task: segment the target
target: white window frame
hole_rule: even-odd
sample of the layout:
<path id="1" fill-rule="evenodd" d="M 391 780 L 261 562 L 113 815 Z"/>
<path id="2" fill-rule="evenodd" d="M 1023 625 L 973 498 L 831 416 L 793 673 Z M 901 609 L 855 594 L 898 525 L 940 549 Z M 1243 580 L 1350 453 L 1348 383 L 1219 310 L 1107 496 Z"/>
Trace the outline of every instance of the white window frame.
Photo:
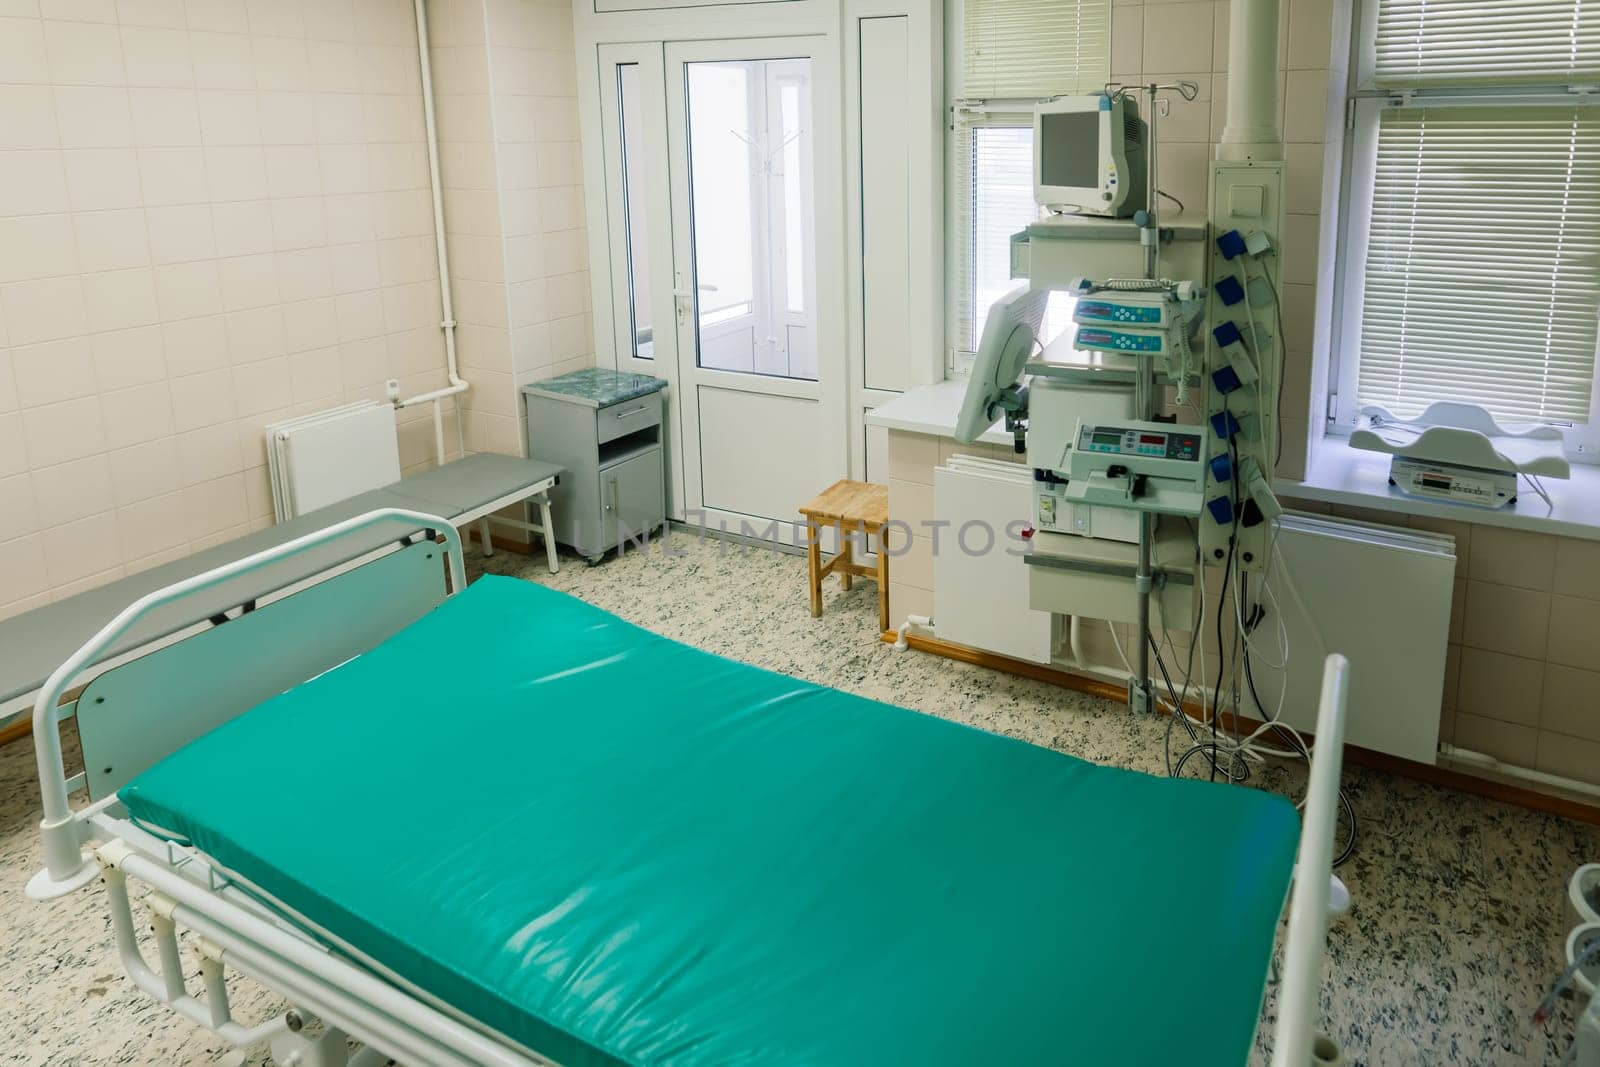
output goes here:
<path id="1" fill-rule="evenodd" d="M 970 240 L 972 219 L 971 212 L 962 213 L 962 203 L 972 198 L 973 191 L 958 164 L 966 156 L 959 141 L 980 128 L 1032 128 L 1034 105 L 1048 97 L 1037 100 L 1004 101 L 991 106 L 955 104 L 951 109 L 950 144 L 947 156 L 949 200 L 948 221 L 949 245 L 947 291 L 950 295 L 948 302 L 946 377 L 967 376 L 976 354 L 968 349 L 969 323 L 963 319 L 963 309 L 970 304 L 972 314 L 980 326 L 986 309 L 978 307 L 967 290 L 974 277 L 973 265 L 975 250 Z"/>
<path id="2" fill-rule="evenodd" d="M 1358 387 L 1364 299 L 1379 126 L 1383 110 L 1396 107 L 1515 106 L 1600 106 L 1594 86 L 1565 85 L 1418 89 L 1386 89 L 1375 85 L 1377 0 L 1360 2 L 1358 32 L 1354 43 L 1355 75 L 1346 103 L 1346 167 L 1341 199 L 1342 223 L 1339 230 L 1337 303 L 1334 322 L 1336 362 L 1331 375 L 1327 410 L 1330 432 L 1348 436 L 1359 419 Z M 1586 424 L 1550 421 L 1563 434 L 1568 455 L 1573 461 L 1600 464 L 1600 342 L 1597 338 L 1597 355 L 1591 386 L 1591 420 Z"/>
<path id="3" fill-rule="evenodd" d="M 945 378 L 966 377 L 976 354 L 967 350 L 969 332 L 962 316 L 963 305 L 969 299 L 963 288 L 971 274 L 972 249 L 962 222 L 961 201 L 971 198 L 971 191 L 957 164 L 963 154 L 958 140 L 975 127 L 1033 127 L 1035 105 L 1060 97 L 1067 89 L 1050 90 L 1045 84 L 1016 87 L 1039 95 L 988 98 L 981 95 L 982 86 L 966 86 L 964 27 L 967 13 L 965 0 L 951 0 L 946 5 L 946 83 L 948 88 L 945 154 L 946 181 L 945 236 L 946 347 L 944 357 Z M 1106 34 L 1105 79 L 1110 77 L 1110 26 L 1108 21 Z M 1100 92 L 1105 82 L 1097 80 L 1093 87 L 1081 83 L 1074 92 Z M 987 309 L 972 307 L 972 312 L 980 324 Z"/>

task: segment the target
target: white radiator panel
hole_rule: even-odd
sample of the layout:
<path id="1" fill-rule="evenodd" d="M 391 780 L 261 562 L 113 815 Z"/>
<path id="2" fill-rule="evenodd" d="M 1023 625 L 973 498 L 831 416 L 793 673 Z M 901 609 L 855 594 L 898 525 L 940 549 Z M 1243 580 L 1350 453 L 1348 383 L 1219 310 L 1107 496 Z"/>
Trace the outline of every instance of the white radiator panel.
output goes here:
<path id="1" fill-rule="evenodd" d="M 934 471 L 934 508 L 936 519 L 945 522 L 934 559 L 934 627 L 937 638 L 1026 661 L 1047 664 L 1052 660 L 1052 618 L 1051 613 L 1029 609 L 1029 576 L 1017 542 L 1007 538 L 1006 526 L 1016 520 L 1027 521 L 1031 508 L 1032 472 L 1021 465 L 959 458 Z M 994 532 L 994 546 L 987 552 L 970 554 L 962 550 L 957 536 L 963 524 L 975 519 L 984 521 Z M 987 540 L 974 530 L 967 543 L 977 549 Z"/>
<path id="2" fill-rule="evenodd" d="M 1436 761 L 1455 562 L 1453 540 L 1446 536 L 1343 520 L 1286 514 L 1277 546 L 1283 562 L 1316 622 L 1315 628 L 1295 602 L 1280 574 L 1270 583 L 1289 636 L 1288 682 L 1280 718 L 1301 731 L 1314 729 L 1322 661 L 1327 652 L 1342 652 L 1351 662 L 1347 743 L 1427 764 Z M 1282 683 L 1282 671 L 1271 665 L 1279 660 L 1276 621 L 1270 613 L 1256 632 L 1258 654 L 1252 656 L 1257 690 L 1271 711 Z"/>
<path id="3" fill-rule="evenodd" d="M 391 406 L 367 401 L 268 426 L 266 430 L 269 466 L 273 484 L 275 510 L 280 521 L 398 481 L 401 473 L 394 412 Z"/>

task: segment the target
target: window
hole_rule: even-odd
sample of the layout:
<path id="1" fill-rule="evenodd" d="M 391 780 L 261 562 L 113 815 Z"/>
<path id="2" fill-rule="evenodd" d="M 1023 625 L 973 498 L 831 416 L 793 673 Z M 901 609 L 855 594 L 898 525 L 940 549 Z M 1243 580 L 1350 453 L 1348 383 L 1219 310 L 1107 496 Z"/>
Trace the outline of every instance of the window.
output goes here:
<path id="1" fill-rule="evenodd" d="M 966 193 L 957 207 L 957 229 L 967 254 L 961 259 L 962 275 L 957 291 L 958 317 L 962 329 L 954 342 L 963 360 L 957 364 L 963 370 L 975 349 L 990 305 L 1019 283 L 1012 276 L 1010 238 L 1042 215 L 1033 195 L 1032 166 L 1032 118 L 965 125 L 956 153 L 958 173 L 966 180 L 957 183 Z M 1063 329 L 1070 314 L 1070 300 L 1062 293 L 1052 297 L 1041 342 Z"/>
<path id="2" fill-rule="evenodd" d="M 963 373 L 968 367 L 990 303 L 1015 285 L 1010 272 L 1010 237 L 1041 216 L 1032 194 L 1032 107 L 1035 102 L 1064 94 L 1100 91 L 1109 77 L 1109 0 L 966 0 L 963 9 L 960 85 L 956 95 L 950 148 L 951 276 L 950 370 Z M 1053 301 L 1045 326 L 1046 338 L 1064 326 L 1070 305 L 1064 298 Z"/>
<path id="3" fill-rule="evenodd" d="M 1593 410 L 1600 315 L 1600 112 L 1579 84 L 1600 79 L 1600 12 L 1578 0 L 1538 0 L 1492 5 L 1476 0 L 1369 0 L 1351 109 L 1353 136 L 1345 245 L 1341 358 L 1334 412 L 1339 423 L 1353 425 L 1364 405 L 1379 404 L 1403 416 L 1415 415 L 1436 399 L 1480 403 L 1504 421 L 1550 423 L 1564 428 L 1571 453 L 1600 453 L 1600 421 Z"/>

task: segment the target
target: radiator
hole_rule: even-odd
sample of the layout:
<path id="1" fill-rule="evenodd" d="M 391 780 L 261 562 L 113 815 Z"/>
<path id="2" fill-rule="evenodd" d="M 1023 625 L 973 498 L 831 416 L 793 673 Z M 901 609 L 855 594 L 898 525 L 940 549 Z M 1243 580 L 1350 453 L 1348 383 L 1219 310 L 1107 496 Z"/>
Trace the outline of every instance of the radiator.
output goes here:
<path id="1" fill-rule="evenodd" d="M 1029 608 L 1028 569 L 1007 532 L 1008 523 L 1028 520 L 1034 483 L 1030 469 L 1022 465 L 959 455 L 934 471 L 934 512 L 944 524 L 934 558 L 934 632 L 939 639 L 1045 665 L 1052 660 L 1052 615 Z M 962 526 L 972 520 L 981 520 L 992 533 L 994 543 L 982 552 L 989 535 L 974 528 L 967 538 L 972 551 L 961 549 Z"/>
<path id="2" fill-rule="evenodd" d="M 1289 639 L 1288 678 L 1280 718 L 1301 731 L 1314 729 L 1323 657 L 1329 652 L 1343 653 L 1351 663 L 1346 741 L 1353 745 L 1429 764 L 1436 762 L 1455 563 L 1454 540 L 1445 535 L 1317 516 L 1285 514 L 1278 539 L 1278 552 L 1306 607 L 1302 611 L 1279 574 L 1271 583 Z M 1256 632 L 1261 652 L 1253 661 L 1257 692 L 1270 713 L 1277 701 L 1284 671 L 1267 663 L 1277 656 L 1277 623 L 1269 613 Z M 1267 717 L 1246 702 L 1247 713 Z"/>
<path id="3" fill-rule="evenodd" d="M 397 434 L 393 407 L 367 400 L 268 425 L 264 431 L 276 521 L 281 521 L 400 480 L 400 470 Z"/>

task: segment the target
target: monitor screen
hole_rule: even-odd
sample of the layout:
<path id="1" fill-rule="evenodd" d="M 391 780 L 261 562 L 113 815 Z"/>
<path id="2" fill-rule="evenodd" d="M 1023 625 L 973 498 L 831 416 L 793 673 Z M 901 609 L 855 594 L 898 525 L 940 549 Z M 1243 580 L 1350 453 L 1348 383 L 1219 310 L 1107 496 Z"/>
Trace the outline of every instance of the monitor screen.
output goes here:
<path id="1" fill-rule="evenodd" d="M 1053 187 L 1098 188 L 1100 184 L 1099 167 L 1099 149 L 1100 113 L 1096 111 L 1045 113 L 1040 116 L 1040 158 L 1039 185 Z"/>

